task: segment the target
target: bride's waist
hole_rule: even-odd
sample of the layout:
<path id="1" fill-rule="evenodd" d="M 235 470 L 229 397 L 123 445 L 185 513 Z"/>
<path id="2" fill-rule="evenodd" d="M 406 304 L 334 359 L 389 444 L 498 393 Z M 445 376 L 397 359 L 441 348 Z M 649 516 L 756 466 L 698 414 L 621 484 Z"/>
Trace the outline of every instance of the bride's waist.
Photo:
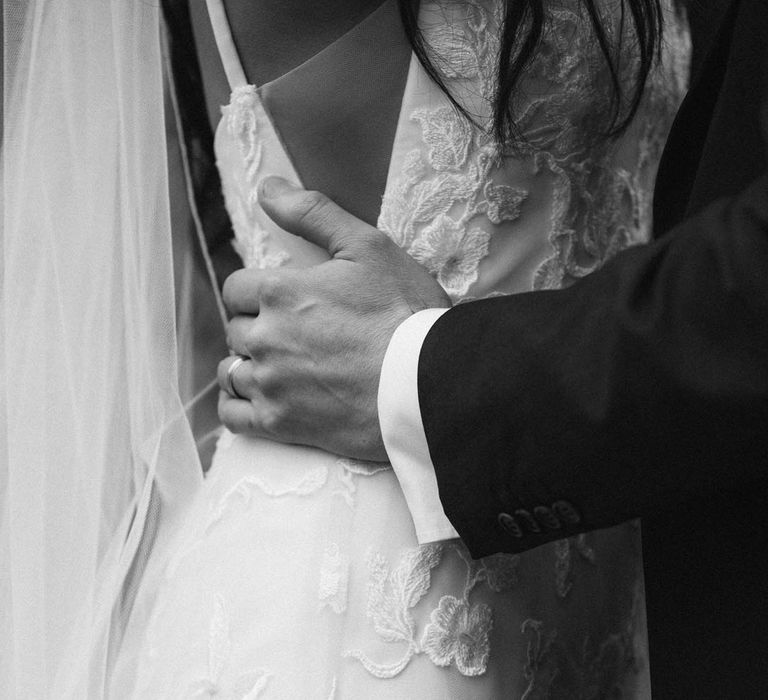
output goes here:
<path id="1" fill-rule="evenodd" d="M 371 476 L 388 472 L 394 478 L 391 468 L 388 464 L 365 462 L 336 455 L 314 447 L 280 443 L 266 439 L 231 433 L 225 429 L 218 441 L 212 464 L 206 480 L 212 489 L 245 481 L 268 495 L 306 495 L 321 490 L 330 481 L 343 481 L 359 476 Z"/>

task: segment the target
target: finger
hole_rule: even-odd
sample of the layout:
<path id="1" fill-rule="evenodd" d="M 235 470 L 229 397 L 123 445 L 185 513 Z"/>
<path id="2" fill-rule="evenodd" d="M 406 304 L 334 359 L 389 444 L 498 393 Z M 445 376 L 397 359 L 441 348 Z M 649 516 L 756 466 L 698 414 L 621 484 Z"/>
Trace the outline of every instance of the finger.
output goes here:
<path id="1" fill-rule="evenodd" d="M 282 305 L 284 301 L 292 296 L 301 285 L 305 271 L 286 268 L 262 270 L 245 269 L 234 272 L 226 279 L 222 293 L 224 302 L 231 316 L 243 315 L 253 317 L 257 316 L 268 308 Z"/>
<path id="2" fill-rule="evenodd" d="M 270 271 L 251 269 L 241 269 L 234 272 L 227 277 L 222 288 L 222 295 L 224 303 L 231 315 L 245 314 L 246 315 L 257 316 L 261 309 L 263 292 L 266 280 L 274 273 Z"/>
<path id="3" fill-rule="evenodd" d="M 259 396 L 258 384 L 255 377 L 253 361 L 249 359 L 241 362 L 243 356 L 233 355 L 222 360 L 219 364 L 217 370 L 217 380 L 222 391 L 233 398 L 248 402 Z M 236 395 L 231 394 L 229 383 L 231 378 L 231 389 Z"/>
<path id="4" fill-rule="evenodd" d="M 219 419 L 231 432 L 280 440 L 280 434 L 275 430 L 280 428 L 280 421 L 276 420 L 274 416 L 281 416 L 279 412 L 268 410 L 267 403 L 262 400 L 251 402 L 233 398 L 225 392 L 220 392 L 218 409 Z"/>
<path id="5" fill-rule="evenodd" d="M 241 269 L 234 272 L 227 277 L 222 288 L 222 298 L 227 309 L 232 315 L 241 314 L 258 315 L 260 308 L 259 298 L 260 288 L 260 271 L 249 269 Z"/>
<path id="6" fill-rule="evenodd" d="M 240 433 L 257 434 L 257 427 L 255 419 L 256 415 L 255 408 L 251 402 L 232 397 L 224 391 L 221 391 L 219 396 L 218 411 L 219 418 L 223 425 L 231 431 L 235 433 Z"/>
<path id="7" fill-rule="evenodd" d="M 261 355 L 260 336 L 258 332 L 259 321 L 259 317 L 247 315 L 238 315 L 232 317 L 227 325 L 227 345 L 233 353 L 250 357 L 257 360 Z"/>
<path id="8" fill-rule="evenodd" d="M 377 238 L 383 236 L 381 232 L 340 207 L 320 192 L 303 190 L 280 177 L 265 177 L 258 186 L 259 203 L 267 214 L 283 229 L 327 250 L 332 257 L 350 257 L 355 258 L 356 244 L 368 238 Z"/>

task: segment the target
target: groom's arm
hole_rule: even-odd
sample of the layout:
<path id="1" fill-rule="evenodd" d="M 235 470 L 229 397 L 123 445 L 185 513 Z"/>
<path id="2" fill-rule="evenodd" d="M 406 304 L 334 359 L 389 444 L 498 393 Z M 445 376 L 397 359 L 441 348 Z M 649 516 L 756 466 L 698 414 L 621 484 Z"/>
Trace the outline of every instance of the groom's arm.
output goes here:
<path id="1" fill-rule="evenodd" d="M 760 476 L 768 459 L 768 189 L 766 175 L 739 196 L 715 204 L 653 245 L 626 252 L 600 271 L 567 290 L 528 294 L 467 304 L 446 312 L 427 333 L 420 359 L 418 338 L 412 354 L 395 352 L 403 330 L 448 301 L 429 274 L 380 232 L 349 215 L 318 193 L 308 193 L 272 178 L 262 185 L 261 205 L 283 228 L 327 248 L 332 260 L 306 270 L 244 270 L 229 278 L 224 293 L 233 316 L 229 331 L 230 348 L 249 359 L 232 380 L 237 397 L 222 393 L 219 416 L 230 429 L 365 459 L 385 457 L 379 423 L 422 539 L 452 535 L 437 499 L 418 500 L 439 482 L 443 507 L 476 556 L 495 550 L 523 550 L 561 536 L 669 508 Z M 376 403 L 378 388 L 404 387 L 407 401 Z M 420 442 L 403 439 L 392 450 L 392 436 L 420 433 L 422 413 L 427 435 Z M 228 358 L 219 366 L 222 386 L 227 387 Z M 410 367 L 403 380 L 388 381 Z"/>
<path id="2" fill-rule="evenodd" d="M 768 462 L 768 176 L 764 176 L 737 197 L 716 202 L 654 244 L 626 252 L 603 269 L 569 289 L 488 300 L 454 307 L 435 322 L 422 345 L 418 370 L 418 395 L 422 418 L 445 512 L 476 557 L 495 551 L 521 551 L 574 532 L 610 526 L 633 517 L 645 516 L 764 478 Z"/>

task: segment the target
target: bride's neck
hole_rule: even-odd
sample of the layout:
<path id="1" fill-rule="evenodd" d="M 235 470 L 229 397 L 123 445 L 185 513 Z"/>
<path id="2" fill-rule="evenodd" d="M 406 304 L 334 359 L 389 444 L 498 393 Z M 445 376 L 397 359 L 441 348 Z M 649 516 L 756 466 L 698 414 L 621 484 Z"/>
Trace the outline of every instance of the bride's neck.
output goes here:
<path id="1" fill-rule="evenodd" d="M 275 0 L 224 0 L 230 25 L 247 75 L 250 81 L 260 85 L 281 76 L 319 52 L 356 25 L 385 1 L 382 0 Z"/>

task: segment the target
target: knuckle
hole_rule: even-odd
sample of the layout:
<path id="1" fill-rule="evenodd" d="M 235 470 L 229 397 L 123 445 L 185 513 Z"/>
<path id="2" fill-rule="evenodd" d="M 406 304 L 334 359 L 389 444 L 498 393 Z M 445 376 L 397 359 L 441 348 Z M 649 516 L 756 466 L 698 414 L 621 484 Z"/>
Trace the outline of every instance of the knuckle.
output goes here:
<path id="1" fill-rule="evenodd" d="M 255 382 L 258 387 L 260 392 L 265 398 L 272 399 L 276 398 L 280 393 L 280 389 L 281 383 L 277 371 L 266 364 L 261 364 L 254 372 L 254 378 Z"/>
<path id="2" fill-rule="evenodd" d="M 260 288 L 260 303 L 262 307 L 276 306 L 283 297 L 285 285 L 280 274 L 276 272 L 268 272 L 263 275 Z"/>
<path id="3" fill-rule="evenodd" d="M 364 232 L 356 231 L 348 231 L 340 230 L 336 232 L 336 241 L 339 247 L 347 251 L 352 259 L 359 260 L 364 260 L 369 264 L 374 265 L 383 264 L 391 255 L 391 248 L 394 244 L 388 236 L 379 230 L 369 226 Z"/>
<path id="4" fill-rule="evenodd" d="M 263 328 L 265 323 L 261 316 L 243 317 L 245 316 L 237 316 L 230 320 L 226 330 L 227 343 L 231 350 L 240 355 L 244 355 L 253 358 L 259 354 L 263 345 Z"/>
<path id="5" fill-rule="evenodd" d="M 264 356 L 266 351 L 267 343 L 267 338 L 265 332 L 265 325 L 259 317 L 259 323 L 253 323 L 241 337 L 241 347 L 244 352 L 250 359 L 255 360 Z"/>
<path id="6" fill-rule="evenodd" d="M 244 344 L 250 358 L 255 361 L 261 360 L 267 355 L 267 349 L 265 341 L 260 335 L 253 334 L 247 338 Z"/>
<path id="7" fill-rule="evenodd" d="M 259 421 L 261 426 L 266 433 L 271 436 L 280 436 L 284 431 L 286 420 L 286 412 L 279 404 L 270 403 L 263 406 L 260 412 Z"/>

